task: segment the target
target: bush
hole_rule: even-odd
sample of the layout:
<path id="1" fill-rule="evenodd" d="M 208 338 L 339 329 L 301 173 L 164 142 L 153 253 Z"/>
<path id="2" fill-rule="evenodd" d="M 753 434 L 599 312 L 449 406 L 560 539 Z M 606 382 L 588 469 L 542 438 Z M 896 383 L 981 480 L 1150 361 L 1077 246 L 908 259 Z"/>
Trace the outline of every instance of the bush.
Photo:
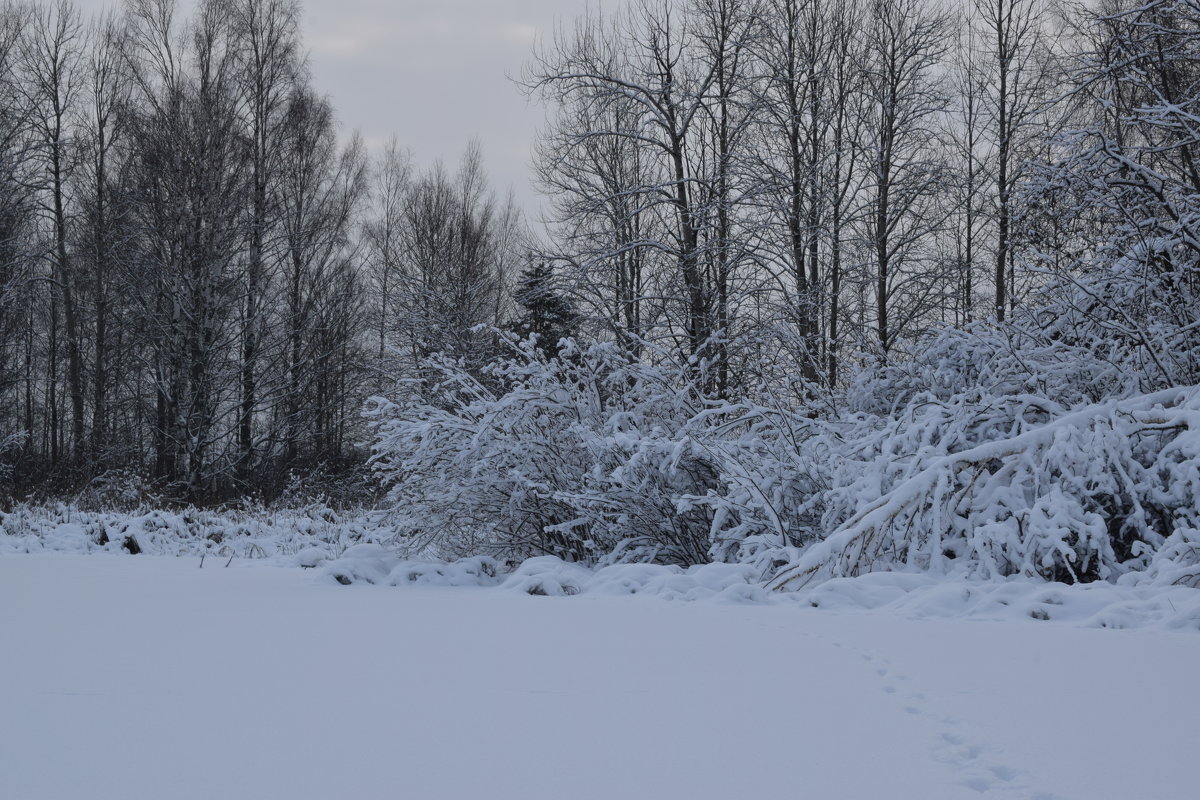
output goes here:
<path id="1" fill-rule="evenodd" d="M 1113 580 L 1128 572 L 1145 570 L 1165 543 L 1200 525 L 1200 388 L 1188 387 L 1079 407 L 1069 411 L 1020 398 L 962 398 L 944 403 L 921 397 L 906 408 L 899 421 L 863 435 L 874 457 L 848 462 L 826 501 L 826 520 L 832 535 L 810 548 L 773 578 L 775 588 L 798 588 L 823 579 L 905 567 L 941 572 L 954 568 L 986 579 L 1020 574 L 1070 582 Z"/>
<path id="2" fill-rule="evenodd" d="M 715 490 L 719 476 L 705 449 L 688 435 L 689 423 L 705 405 L 693 390 L 685 368 L 664 358 L 660 364 L 641 363 L 611 344 L 597 344 L 580 351 L 567 339 L 556 356 L 547 355 L 531 341 L 514 342 L 511 357 L 493 364 L 479 380 L 459 363 L 439 362 L 440 382 L 415 400 L 395 403 L 378 397 L 369 413 L 376 436 L 373 465 L 388 490 L 387 504 L 407 551 L 452 559 L 477 552 L 515 560 L 537 555 L 554 555 L 569 561 L 592 562 L 618 551 L 627 559 L 687 564 L 708 560 L 710 511 L 686 500 Z"/>

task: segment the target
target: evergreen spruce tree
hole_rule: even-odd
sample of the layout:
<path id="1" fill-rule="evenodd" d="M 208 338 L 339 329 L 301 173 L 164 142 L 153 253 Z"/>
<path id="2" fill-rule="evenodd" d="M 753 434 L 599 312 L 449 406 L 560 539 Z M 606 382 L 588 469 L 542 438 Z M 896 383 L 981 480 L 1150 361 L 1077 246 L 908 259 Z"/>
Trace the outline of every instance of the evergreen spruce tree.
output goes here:
<path id="1" fill-rule="evenodd" d="M 538 263 L 523 271 L 513 296 L 524 312 L 510 327 L 519 337 L 526 338 L 533 334 L 537 336 L 536 347 L 548 355 L 556 355 L 560 339 L 575 336 L 578 317 L 570 300 L 555 290 L 553 269 L 544 263 Z"/>

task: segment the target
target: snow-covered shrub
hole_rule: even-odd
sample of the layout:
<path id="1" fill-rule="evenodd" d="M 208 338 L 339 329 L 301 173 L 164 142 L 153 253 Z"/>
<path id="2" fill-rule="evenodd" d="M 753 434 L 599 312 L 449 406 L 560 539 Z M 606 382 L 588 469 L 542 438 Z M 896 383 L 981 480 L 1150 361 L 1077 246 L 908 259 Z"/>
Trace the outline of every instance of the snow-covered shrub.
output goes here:
<path id="1" fill-rule="evenodd" d="M 322 508 L 331 511 L 335 509 L 351 509 L 372 504 L 377 487 L 370 470 L 359 464 L 333 464 L 321 462 L 302 470 L 291 469 L 287 472 L 286 480 L 278 496 L 270 504 L 283 509 Z"/>
<path id="2" fill-rule="evenodd" d="M 256 507 L 233 509 L 186 507 L 173 510 L 158 509 L 123 512 L 110 509 L 99 510 L 61 503 L 43 504 L 25 502 L 0 513 L 0 552 L 86 552 L 97 551 L 182 556 L 217 555 L 251 559 L 269 559 L 292 565 L 306 551 L 319 551 L 323 559 L 335 558 L 348 548 L 358 544 L 386 542 L 393 534 L 372 514 L 361 510 L 327 511 Z M 314 560 L 312 552 L 302 560 L 311 566 Z"/>
<path id="3" fill-rule="evenodd" d="M 1200 525 L 1200 388 L 1188 387 L 1069 409 L 1021 396 L 990 398 L 961 396 L 945 403 L 920 395 L 897 418 L 860 435 L 858 457 L 850 446 L 835 485 L 826 498 L 826 522 L 831 534 L 773 577 L 774 588 L 798 588 L 814 581 L 906 566 L 936 572 L 961 569 L 984 579 L 1019 574 L 1073 582 L 1114 579 L 1127 572 L 1145 570 L 1169 540 L 1185 548 L 1187 532 Z"/>
<path id="4" fill-rule="evenodd" d="M 713 463 L 720 481 L 718 490 L 689 501 L 712 509 L 713 557 L 719 561 L 752 563 L 764 574 L 796 557 L 801 548 L 822 538 L 823 501 L 830 484 L 832 466 L 841 453 L 835 427 L 764 398 L 758 402 L 721 403 L 699 415 L 690 427 Z"/>
<path id="5" fill-rule="evenodd" d="M 1180 585 L 1200 590 L 1200 529 L 1184 525 L 1176 528 L 1175 532 L 1166 540 L 1154 555 L 1147 569 L 1141 573 L 1131 573 L 1123 577 L 1126 582 L 1138 584 L 1143 583 L 1151 585 Z"/>
<path id="6" fill-rule="evenodd" d="M 596 344 L 582 350 L 566 339 L 558 354 L 550 357 L 529 341 L 514 344 L 513 356 L 490 366 L 481 380 L 455 363 L 440 363 L 442 381 L 418 400 L 394 402 L 378 398 L 368 413 L 376 435 L 373 464 L 388 490 L 388 507 L 406 550 L 450 558 L 483 552 L 508 560 L 550 554 L 571 561 L 593 561 L 618 551 L 627 559 L 687 563 L 708 560 L 710 521 L 708 510 L 684 499 L 708 494 L 719 480 L 706 450 L 688 434 L 688 424 L 703 407 L 683 367 L 664 359 L 660 365 L 639 361 L 612 344 Z"/>
<path id="7" fill-rule="evenodd" d="M 1132 366 L 1023 327 L 1034 314 L 1021 312 L 1016 323 L 949 330 L 932 337 L 908 363 L 875 367 L 854 379 L 844 412 L 820 414 L 773 399 L 769 392 L 733 403 L 699 396 L 686 367 L 665 360 L 650 365 L 606 344 L 579 351 L 570 343 L 555 357 L 527 345 L 477 379 L 455 365 L 444 365 L 436 402 L 378 403 L 372 413 L 376 433 L 375 466 L 387 488 L 391 516 L 406 554 L 454 558 L 483 553 L 507 561 L 545 555 L 603 565 L 637 561 L 690 564 L 713 560 L 746 565 L 776 588 L 793 588 L 823 579 L 904 568 L 990 579 L 1017 575 L 1067 582 L 1113 581 L 1137 573 L 1157 581 L 1193 582 L 1200 557 L 1194 531 L 1200 529 L 1200 390 L 1189 386 L 1146 394 L 1127 375 Z"/>
<path id="8" fill-rule="evenodd" d="M 139 472 L 129 469 L 110 469 L 95 477 L 75 498 L 75 504 L 85 510 L 110 510 L 129 511 L 161 504 L 161 498 L 154 493 L 153 488 Z"/>
<path id="9" fill-rule="evenodd" d="M 980 322 L 963 327 L 939 330 L 921 342 L 911 360 L 864 367 L 854 375 L 846 397 L 847 411 L 892 417 L 923 395 L 942 403 L 966 392 L 975 392 L 981 397 L 1035 396 L 1064 408 L 1138 391 L 1137 386 L 1112 360 L 1101 357 L 1090 347 L 1067 344 L 1060 337 L 1042 330 L 1041 314 L 1022 308 L 1013 322 L 1005 325 Z"/>
<path id="10" fill-rule="evenodd" d="M 963 330 L 949 329 L 926 339 L 912 360 L 867 368 L 854 377 L 841 413 L 819 416 L 781 403 L 749 402 L 722 405 L 704 412 L 706 426 L 696 426 L 695 434 L 712 453 L 720 475 L 721 489 L 704 500 L 714 511 L 718 559 L 753 562 L 767 576 L 800 558 L 800 550 L 822 539 L 872 501 L 934 458 L 1009 437 L 1112 392 L 1120 377 L 1092 358 L 1013 327 L 978 324 Z"/>
<path id="11" fill-rule="evenodd" d="M 2 497 L 5 489 L 10 482 L 13 474 L 13 465 L 11 459 L 25 438 L 24 432 L 8 432 L 0 435 L 0 497 Z"/>
<path id="12" fill-rule="evenodd" d="M 1073 350 L 1080 364 L 1094 365 L 1107 379 L 1098 382 L 1114 396 L 1200 382 L 1200 258 L 1191 242 L 1200 237 L 1200 225 L 1196 230 L 1178 231 L 1174 234 L 1188 243 L 1165 236 L 1148 242 L 1140 231 L 1118 230 L 1090 257 L 1048 276 L 1049 284 L 1038 294 L 1036 310 L 1022 313 L 1023 324 L 1060 351 Z M 1034 261 L 1034 269 L 1047 269 Z"/>

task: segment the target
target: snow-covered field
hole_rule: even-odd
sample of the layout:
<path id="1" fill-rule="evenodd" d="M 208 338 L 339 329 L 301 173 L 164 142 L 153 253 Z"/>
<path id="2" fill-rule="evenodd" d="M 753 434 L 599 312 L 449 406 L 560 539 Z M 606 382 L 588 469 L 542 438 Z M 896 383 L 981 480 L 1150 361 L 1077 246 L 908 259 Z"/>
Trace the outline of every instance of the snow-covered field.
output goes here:
<path id="1" fill-rule="evenodd" d="M 851 590 L 827 591 L 820 610 L 801 603 L 666 602 L 660 598 L 592 593 L 554 598 L 480 587 L 338 585 L 327 572 L 222 561 L 99 553 L 90 555 L 11 555 L 0 557 L 0 793 L 3 800 L 399 798 L 621 798 L 778 798 L 922 800 L 983 797 L 1100 800 L 1183 800 L 1197 797 L 1200 635 L 1190 630 L 1105 630 L 1031 619 L 913 619 L 914 605 L 851 610 Z M 1045 605 L 1052 609 L 1078 606 L 1073 595 Z"/>

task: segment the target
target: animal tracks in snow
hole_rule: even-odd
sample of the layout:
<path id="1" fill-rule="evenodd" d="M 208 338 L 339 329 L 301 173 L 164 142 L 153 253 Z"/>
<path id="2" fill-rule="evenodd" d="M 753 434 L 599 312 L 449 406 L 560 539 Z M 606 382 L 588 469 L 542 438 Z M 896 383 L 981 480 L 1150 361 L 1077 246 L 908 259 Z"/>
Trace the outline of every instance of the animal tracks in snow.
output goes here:
<path id="1" fill-rule="evenodd" d="M 880 682 L 881 691 L 903 703 L 903 712 L 914 717 L 930 719 L 938 731 L 931 747 L 931 756 L 954 771 L 961 786 L 987 798 L 1008 798 L 1024 800 L 1063 800 L 1056 795 L 1037 791 L 1026 782 L 1026 772 L 1006 762 L 1004 750 L 976 740 L 968 732 L 970 726 L 955 718 L 942 716 L 931 708 L 925 692 L 912 690 L 912 678 L 903 673 L 889 660 L 874 653 L 860 652 L 860 657 L 873 671 Z M 854 650 L 858 648 L 830 640 L 834 646 Z"/>

